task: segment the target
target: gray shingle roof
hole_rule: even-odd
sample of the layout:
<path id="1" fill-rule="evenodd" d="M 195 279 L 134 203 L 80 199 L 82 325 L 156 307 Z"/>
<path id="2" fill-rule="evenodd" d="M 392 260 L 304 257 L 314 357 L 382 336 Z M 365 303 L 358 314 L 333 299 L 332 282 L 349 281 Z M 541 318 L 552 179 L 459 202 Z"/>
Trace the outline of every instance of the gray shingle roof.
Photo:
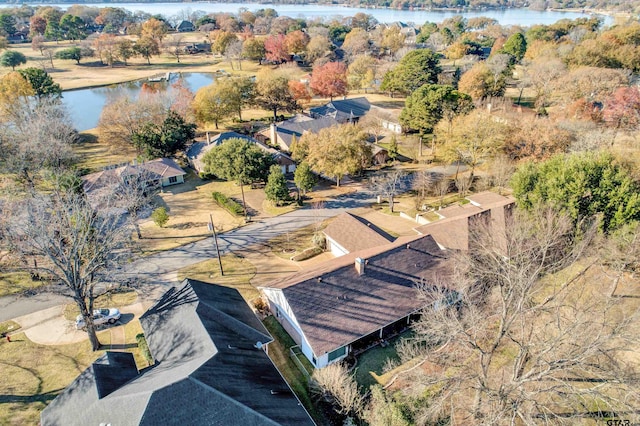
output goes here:
<path id="1" fill-rule="evenodd" d="M 153 367 L 146 369 L 123 384 L 118 380 L 109 380 L 108 387 L 111 392 L 100 397 L 96 390 L 103 386 L 101 376 L 96 374 L 96 364 L 86 370 L 42 412 L 42 425 L 97 425 L 101 423 L 116 425 L 186 425 L 190 424 L 225 425 L 313 425 L 313 422 L 263 350 L 256 347 L 258 342 L 267 343 L 273 339 L 236 290 L 191 280 L 187 280 L 181 288 L 169 290 L 162 299 L 140 318 L 150 350 L 157 362 Z M 113 355 L 109 353 L 98 360 L 100 366 Z M 118 368 L 115 364 L 108 368 Z"/>
<path id="2" fill-rule="evenodd" d="M 323 106 L 312 108 L 310 110 L 311 115 L 315 117 L 331 117 L 342 123 L 345 122 L 363 117 L 371 109 L 371 105 L 366 97 L 339 100 L 335 100 Z"/>
<path id="3" fill-rule="evenodd" d="M 276 130 L 280 138 L 283 140 L 287 147 L 291 146 L 293 136 L 299 139 L 305 132 L 317 133 L 322 129 L 338 125 L 339 123 L 334 117 L 321 117 L 316 119 L 302 120 L 297 119 L 293 120 L 289 120 L 276 124 Z"/>
<path id="4" fill-rule="evenodd" d="M 431 302 L 420 297 L 415 285 L 423 278 L 431 281 L 435 276 L 442 277 L 445 282 L 451 271 L 450 262 L 430 235 L 411 239 L 404 238 L 387 245 L 342 256 L 326 263 L 315 269 L 295 274 L 285 280 L 273 283 L 269 287 L 281 289 L 315 354 L 319 356 L 348 344 L 422 308 Z M 356 256 L 366 260 L 365 273 L 359 276 L 354 263 Z"/>

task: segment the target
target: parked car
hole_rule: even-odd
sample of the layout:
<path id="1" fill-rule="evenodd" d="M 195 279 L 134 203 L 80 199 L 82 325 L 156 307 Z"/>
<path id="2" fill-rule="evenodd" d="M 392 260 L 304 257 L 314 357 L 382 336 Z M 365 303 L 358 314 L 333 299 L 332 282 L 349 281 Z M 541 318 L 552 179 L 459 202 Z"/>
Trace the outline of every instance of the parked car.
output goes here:
<path id="1" fill-rule="evenodd" d="M 100 325 L 108 323 L 113 324 L 119 320 L 121 316 L 121 314 L 119 310 L 115 308 L 111 308 L 109 309 L 97 309 L 93 311 L 93 317 L 94 325 Z M 84 329 L 86 326 L 84 319 L 81 315 L 77 315 L 75 323 L 76 329 Z"/>

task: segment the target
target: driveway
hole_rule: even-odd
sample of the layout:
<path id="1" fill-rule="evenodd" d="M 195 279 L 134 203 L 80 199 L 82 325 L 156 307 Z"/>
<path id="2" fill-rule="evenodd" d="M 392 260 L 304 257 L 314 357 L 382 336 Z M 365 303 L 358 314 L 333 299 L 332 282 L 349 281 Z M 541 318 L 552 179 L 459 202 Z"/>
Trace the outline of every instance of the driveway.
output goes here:
<path id="1" fill-rule="evenodd" d="M 232 230 L 219 235 L 220 250 L 222 254 L 247 248 L 255 244 L 263 243 L 281 234 L 295 230 L 340 214 L 349 209 L 367 206 L 374 202 L 372 195 L 365 190 L 358 190 L 325 202 L 323 209 L 313 209 L 309 207 L 276 217 L 266 218 Z M 126 280 L 136 283 L 141 297 L 149 302 L 155 300 L 165 291 L 176 284 L 176 271 L 184 267 L 215 257 L 215 251 L 211 237 L 153 255 L 138 259 L 124 266 L 117 274 L 120 282 Z M 32 296 L 14 295 L 0 298 L 0 322 L 26 315 L 69 302 L 69 299 L 55 293 L 46 292 Z"/>

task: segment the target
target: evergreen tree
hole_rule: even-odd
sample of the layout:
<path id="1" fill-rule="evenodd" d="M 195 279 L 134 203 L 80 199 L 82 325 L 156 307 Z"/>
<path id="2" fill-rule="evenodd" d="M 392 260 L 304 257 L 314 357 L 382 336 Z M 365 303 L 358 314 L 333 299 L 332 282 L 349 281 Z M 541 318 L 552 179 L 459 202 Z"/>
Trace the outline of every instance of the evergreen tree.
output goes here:
<path id="1" fill-rule="evenodd" d="M 317 177 L 312 171 L 308 163 L 305 161 L 298 165 L 294 173 L 294 181 L 299 191 L 302 191 L 302 194 L 306 194 L 306 192 L 312 189 L 316 185 L 317 181 Z"/>
<path id="2" fill-rule="evenodd" d="M 277 205 L 281 205 L 284 202 L 290 200 L 289 191 L 286 183 L 286 179 L 279 165 L 275 164 L 271 166 L 269 175 L 265 190 L 266 198 L 270 201 Z"/>

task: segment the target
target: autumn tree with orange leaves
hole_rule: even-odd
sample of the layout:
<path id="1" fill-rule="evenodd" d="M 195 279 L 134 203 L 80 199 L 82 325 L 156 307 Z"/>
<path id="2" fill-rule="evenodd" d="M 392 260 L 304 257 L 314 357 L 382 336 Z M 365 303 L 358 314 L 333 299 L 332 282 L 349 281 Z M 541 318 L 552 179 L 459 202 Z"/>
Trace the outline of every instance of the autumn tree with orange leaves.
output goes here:
<path id="1" fill-rule="evenodd" d="M 338 62 L 329 62 L 314 69 L 310 82 L 310 87 L 315 95 L 332 98 L 336 96 L 343 96 L 348 93 L 347 86 L 347 69 L 344 63 Z"/>

